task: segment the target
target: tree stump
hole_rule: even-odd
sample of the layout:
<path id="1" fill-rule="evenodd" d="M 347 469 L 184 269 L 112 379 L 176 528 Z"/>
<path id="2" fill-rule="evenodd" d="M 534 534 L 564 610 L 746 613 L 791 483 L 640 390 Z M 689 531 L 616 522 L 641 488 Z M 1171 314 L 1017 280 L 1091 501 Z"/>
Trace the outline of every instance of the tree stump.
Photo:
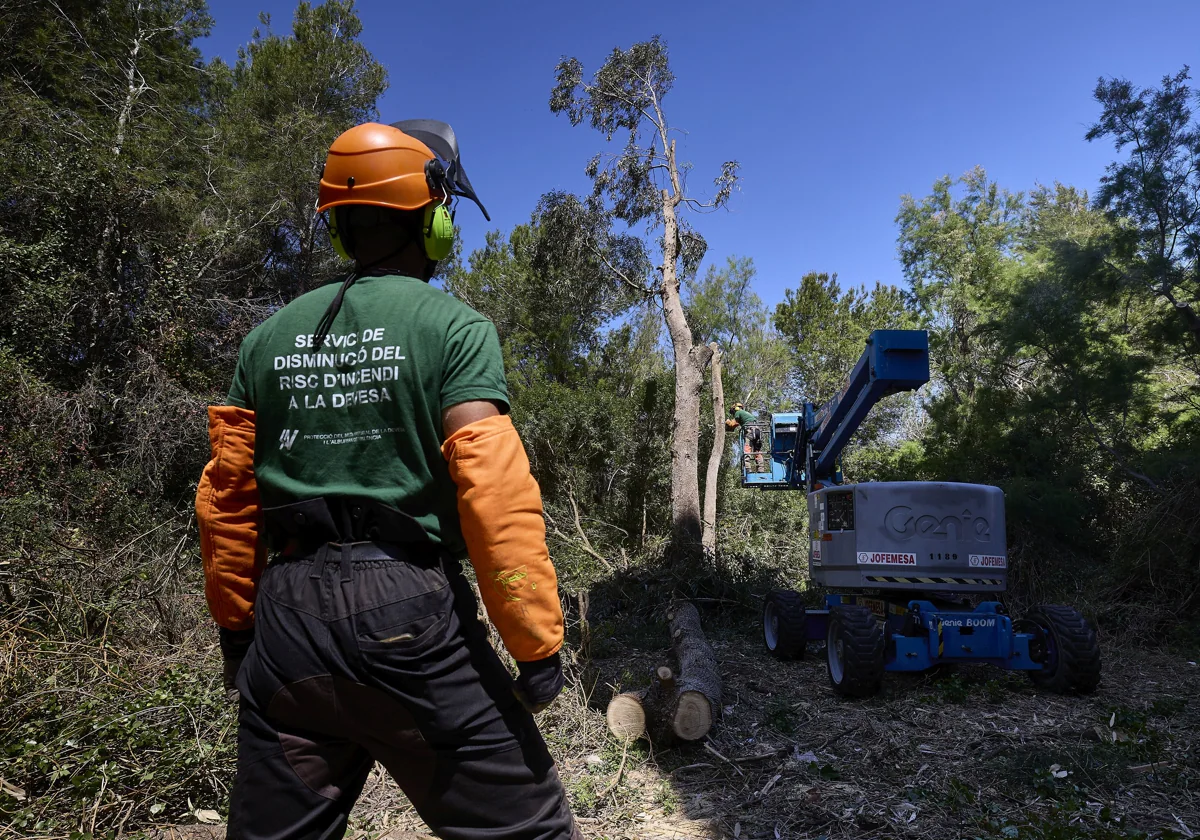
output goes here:
<path id="1" fill-rule="evenodd" d="M 608 706 L 606 717 L 609 730 L 619 738 L 630 741 L 646 734 L 655 744 L 666 744 L 677 740 L 694 741 L 705 737 L 718 716 L 721 706 L 721 683 L 714 652 L 703 635 L 697 610 L 692 604 L 674 605 L 668 612 L 673 648 L 681 667 L 678 678 L 671 668 L 662 665 L 656 669 L 649 687 L 640 692 L 628 692 L 616 695 Z"/>

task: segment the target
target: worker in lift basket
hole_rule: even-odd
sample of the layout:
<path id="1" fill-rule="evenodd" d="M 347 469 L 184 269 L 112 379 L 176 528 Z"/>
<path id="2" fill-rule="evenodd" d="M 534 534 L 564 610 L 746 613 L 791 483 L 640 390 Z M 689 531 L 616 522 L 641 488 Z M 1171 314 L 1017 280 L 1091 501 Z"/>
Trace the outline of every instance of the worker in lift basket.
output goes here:
<path id="1" fill-rule="evenodd" d="M 454 232 L 449 204 L 455 194 L 478 202 L 461 168 L 452 131 L 444 124 L 423 120 L 391 126 L 370 123 L 352 128 L 332 142 L 320 182 L 319 201 L 335 249 L 355 263 L 346 279 L 301 296 L 254 329 L 242 344 L 227 406 L 209 408 L 212 457 L 201 478 L 196 502 L 209 608 L 218 626 L 226 684 L 239 692 L 238 760 L 227 833 L 229 838 L 340 838 L 371 768 L 380 761 L 439 838 L 579 839 L 559 777 L 532 715 L 550 705 L 565 683 L 559 654 L 564 632 L 555 571 L 548 557 L 540 493 L 509 412 L 504 366 L 494 325 L 470 308 L 427 283 L 450 249 Z M 458 560 L 470 556 L 487 612 L 519 668 L 515 682 L 489 642 Z"/>
<path id="2" fill-rule="evenodd" d="M 726 427 L 731 430 L 750 424 L 756 424 L 743 431 L 743 452 L 748 462 L 750 454 L 754 452 L 756 472 L 764 472 L 764 461 L 762 453 L 762 440 L 761 429 L 755 416 L 745 410 L 743 404 L 738 401 L 730 410 L 731 418 L 726 421 Z"/>

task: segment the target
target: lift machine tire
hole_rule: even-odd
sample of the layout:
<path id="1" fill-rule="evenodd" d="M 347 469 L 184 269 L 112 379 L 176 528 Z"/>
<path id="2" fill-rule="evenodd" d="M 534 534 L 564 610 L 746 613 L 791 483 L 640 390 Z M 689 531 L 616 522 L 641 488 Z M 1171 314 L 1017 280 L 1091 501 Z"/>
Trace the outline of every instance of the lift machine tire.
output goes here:
<path id="1" fill-rule="evenodd" d="M 829 680 L 834 690 L 843 696 L 860 698 L 874 695 L 881 687 L 885 666 L 885 641 L 883 629 L 869 608 L 858 605 L 839 605 L 832 608 L 829 614 L 826 648 Z"/>
<path id="2" fill-rule="evenodd" d="M 807 640 L 807 620 L 805 606 L 800 595 L 792 590 L 778 590 L 770 592 L 764 601 L 763 622 L 764 644 L 772 655 L 782 660 L 803 658 Z"/>
<path id="3" fill-rule="evenodd" d="M 1030 653 L 1042 657 L 1043 669 L 1028 672 L 1031 681 L 1039 688 L 1056 693 L 1090 693 L 1096 689 L 1100 681 L 1101 669 L 1101 657 L 1096 633 L 1087 620 L 1075 609 L 1069 606 L 1041 605 L 1030 610 L 1023 623 L 1027 626 L 1032 625 L 1036 639 Z"/>

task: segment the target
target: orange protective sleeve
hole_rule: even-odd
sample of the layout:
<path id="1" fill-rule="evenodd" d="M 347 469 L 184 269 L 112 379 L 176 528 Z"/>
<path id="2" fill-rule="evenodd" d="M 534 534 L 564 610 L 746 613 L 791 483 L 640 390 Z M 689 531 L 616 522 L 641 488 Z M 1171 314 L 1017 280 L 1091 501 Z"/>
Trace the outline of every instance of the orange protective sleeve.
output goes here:
<path id="1" fill-rule="evenodd" d="M 206 580 L 205 593 L 211 615 L 219 625 L 231 630 L 242 630 L 253 626 L 255 592 L 265 561 L 265 542 L 262 538 L 261 506 L 254 471 L 255 413 L 232 405 L 208 408 L 211 457 L 201 476 L 195 504 Z"/>
<path id="2" fill-rule="evenodd" d="M 563 616 L 559 599 L 556 574 L 548 554 L 540 490 L 533 476 L 519 436 L 508 415 L 497 415 L 466 425 L 445 441 L 442 448 L 458 493 L 458 507 L 462 530 L 487 613 L 512 656 L 519 662 L 533 662 L 553 655 L 563 644 Z"/>

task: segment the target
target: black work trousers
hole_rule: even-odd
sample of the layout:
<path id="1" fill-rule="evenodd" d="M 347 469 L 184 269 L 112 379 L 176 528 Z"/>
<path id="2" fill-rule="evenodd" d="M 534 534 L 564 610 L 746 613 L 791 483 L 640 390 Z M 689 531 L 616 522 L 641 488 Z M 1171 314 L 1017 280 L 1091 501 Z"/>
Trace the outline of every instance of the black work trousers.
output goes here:
<path id="1" fill-rule="evenodd" d="M 261 577 L 257 601 L 255 640 L 236 678 L 241 696 L 237 776 L 232 790 L 228 835 L 231 840 L 290 840 L 343 837 L 351 810 L 375 761 L 380 762 L 397 782 L 428 826 L 446 840 L 567 840 L 579 837 L 553 762 L 532 718 L 513 695 L 511 677 L 488 642 L 471 589 L 456 565 L 442 562 L 434 551 L 379 544 L 326 545 L 310 558 L 272 562 Z"/>

